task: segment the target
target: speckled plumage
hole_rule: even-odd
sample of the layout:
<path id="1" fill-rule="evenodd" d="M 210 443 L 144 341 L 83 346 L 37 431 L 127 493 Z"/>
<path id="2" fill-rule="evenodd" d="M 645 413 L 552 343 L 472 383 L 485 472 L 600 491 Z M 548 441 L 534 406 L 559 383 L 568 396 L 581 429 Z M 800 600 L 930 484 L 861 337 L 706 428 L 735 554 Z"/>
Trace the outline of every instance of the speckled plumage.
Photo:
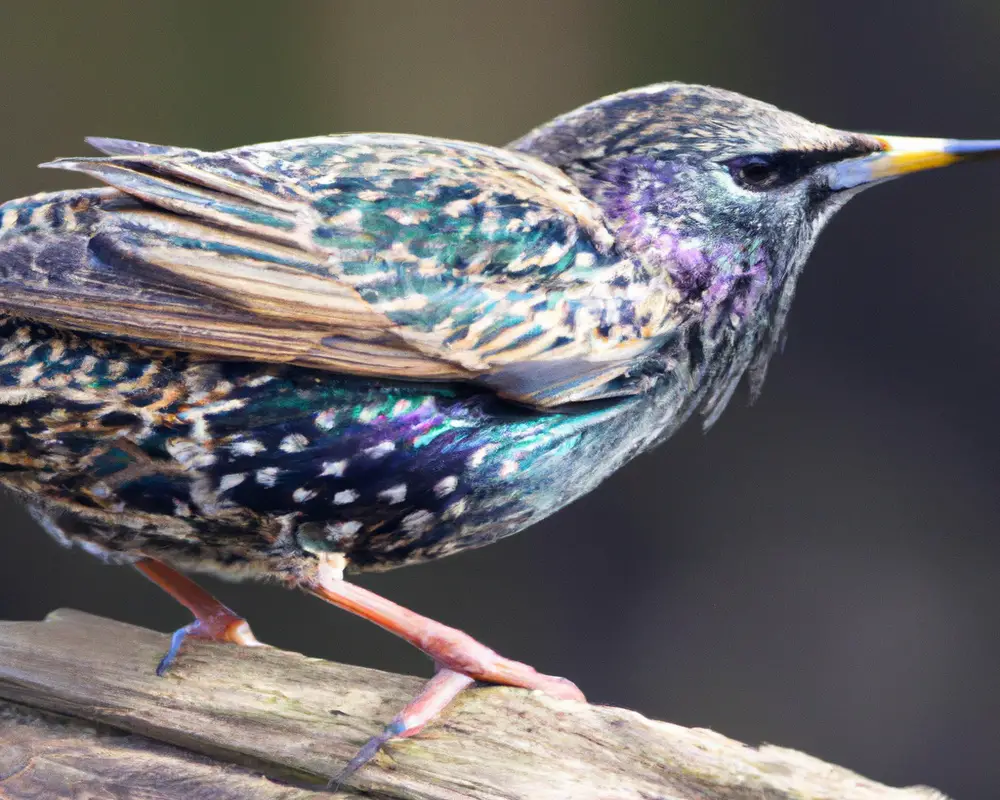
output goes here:
<path id="1" fill-rule="evenodd" d="M 748 369 L 756 391 L 779 338 L 798 274 L 823 223 L 854 191 L 833 191 L 825 165 L 880 152 L 883 140 L 822 127 L 757 101 L 705 87 L 666 84 L 612 96 L 554 120 L 504 149 L 424 137 L 376 134 L 318 137 L 210 153 L 107 139 L 91 140 L 106 156 L 53 162 L 100 178 L 109 188 L 39 195 L 0 205 L 0 481 L 30 502 L 50 529 L 104 552 L 151 556 L 187 567 L 276 575 L 307 571 L 320 553 L 342 553 L 352 569 L 387 568 L 486 544 L 530 525 L 589 490 L 635 455 L 667 437 L 696 409 L 714 421 Z M 741 183 L 744 165 L 772 153 L 773 192 Z"/>
<path id="2" fill-rule="evenodd" d="M 107 550 L 157 556 L 188 567 L 280 574 L 302 570 L 320 552 L 343 552 L 357 569 L 385 567 L 435 557 L 511 533 L 562 504 L 545 491 L 547 481 L 569 477 L 592 483 L 579 456 L 597 447 L 604 457 L 616 458 L 609 442 L 593 437 L 593 425 L 621 426 L 613 409 L 598 409 L 578 414 L 540 414 L 506 404 L 487 392 L 427 384 L 379 382 L 295 367 L 217 361 L 66 333 L 9 319 L 0 328 L 0 480 L 44 509 L 66 536 L 82 538 Z"/>
<path id="3" fill-rule="evenodd" d="M 18 230 L 20 253 L 6 252 L 8 263 L 22 257 L 4 306 L 62 325 L 176 347 L 381 376 L 483 381 L 507 396 L 537 405 L 553 405 L 591 397 L 677 327 L 676 292 L 665 275 L 650 274 L 639 261 L 619 253 L 598 209 L 559 172 L 538 161 L 496 148 L 410 136 L 348 135 L 262 145 L 214 154 L 185 152 L 58 161 L 57 166 L 91 173 L 130 194 L 93 194 L 84 235 L 71 245 L 65 228 Z M 3 208 L 0 224 L 7 228 L 46 212 L 44 197 Z M 52 257 L 76 261 L 65 281 L 37 263 Z M 102 146 L 115 151 L 122 145 L 103 139 Z"/>

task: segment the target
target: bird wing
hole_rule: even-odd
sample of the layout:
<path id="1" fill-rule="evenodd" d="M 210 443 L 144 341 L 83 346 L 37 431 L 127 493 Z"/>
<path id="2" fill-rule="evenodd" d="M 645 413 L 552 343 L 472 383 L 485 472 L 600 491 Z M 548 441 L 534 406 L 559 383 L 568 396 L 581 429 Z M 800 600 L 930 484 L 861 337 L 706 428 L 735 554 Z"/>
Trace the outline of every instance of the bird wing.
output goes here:
<path id="1" fill-rule="evenodd" d="M 108 139 L 92 140 L 108 156 L 60 160 L 44 165 L 87 173 L 117 189 L 75 194 L 53 223 L 59 195 L 40 196 L 0 207 L 7 224 L 0 226 L 0 309 L 53 324 L 222 357 L 288 362 L 353 374 L 395 378 L 474 381 L 521 402 L 546 407 L 612 394 L 646 354 L 676 328 L 678 295 L 668 280 L 619 255 L 600 211 L 561 172 L 529 156 L 478 145 L 411 136 L 351 135 L 313 138 L 211 153 Z"/>

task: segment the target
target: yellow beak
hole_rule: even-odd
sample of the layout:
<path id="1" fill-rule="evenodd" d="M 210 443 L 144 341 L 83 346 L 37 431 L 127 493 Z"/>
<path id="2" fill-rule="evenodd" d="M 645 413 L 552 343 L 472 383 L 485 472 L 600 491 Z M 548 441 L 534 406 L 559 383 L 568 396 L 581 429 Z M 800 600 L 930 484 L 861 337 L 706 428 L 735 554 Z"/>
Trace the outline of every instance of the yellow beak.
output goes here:
<path id="1" fill-rule="evenodd" d="M 895 136 L 873 136 L 884 145 L 884 150 L 864 157 L 845 160 L 831 165 L 833 169 L 830 186 L 837 190 L 854 188 L 893 178 L 907 173 L 946 166 L 964 161 L 1000 156 L 1000 140 L 965 140 Z"/>

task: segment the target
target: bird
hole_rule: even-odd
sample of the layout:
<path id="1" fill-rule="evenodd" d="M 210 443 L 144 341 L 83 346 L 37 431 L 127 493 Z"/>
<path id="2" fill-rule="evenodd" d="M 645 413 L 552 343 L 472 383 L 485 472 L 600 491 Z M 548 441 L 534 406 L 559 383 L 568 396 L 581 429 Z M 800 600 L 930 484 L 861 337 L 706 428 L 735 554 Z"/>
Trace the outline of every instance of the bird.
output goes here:
<path id="1" fill-rule="evenodd" d="M 1000 154 L 1000 140 L 955 140 L 852 133 L 814 123 L 761 101 L 705 85 L 662 83 L 612 94 L 557 117 L 504 147 L 404 134 L 340 134 L 246 146 L 215 152 L 107 138 L 87 139 L 101 155 L 61 159 L 41 165 L 93 176 L 103 187 L 32 195 L 0 205 L 0 481 L 58 541 L 139 570 L 190 610 L 195 620 L 176 631 L 156 672 L 166 671 L 193 638 L 258 646 L 248 622 L 185 575 L 198 571 L 281 583 L 317 596 L 399 635 L 433 659 L 436 671 L 423 690 L 362 748 L 336 779 L 345 781 L 393 739 L 415 735 L 474 681 L 538 690 L 573 701 L 584 699 L 576 685 L 501 656 L 464 633 L 405 609 L 345 579 L 349 574 L 415 564 L 491 543 L 525 529 L 590 491 L 627 462 L 666 440 L 693 415 L 713 425 L 745 377 L 754 398 L 782 341 L 797 280 L 819 233 L 833 214 L 861 190 L 904 174 Z"/>

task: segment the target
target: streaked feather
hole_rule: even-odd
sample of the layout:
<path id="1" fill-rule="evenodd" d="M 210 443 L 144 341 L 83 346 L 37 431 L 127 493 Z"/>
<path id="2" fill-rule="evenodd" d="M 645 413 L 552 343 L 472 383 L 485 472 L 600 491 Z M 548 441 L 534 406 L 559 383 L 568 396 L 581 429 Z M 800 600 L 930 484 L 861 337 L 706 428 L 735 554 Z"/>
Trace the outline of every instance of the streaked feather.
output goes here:
<path id="1" fill-rule="evenodd" d="M 32 197 L 0 207 L 3 218 L 17 220 L 0 231 L 6 271 L 0 279 L 1 309 L 53 324 L 217 356 L 288 362 L 358 375 L 475 381 L 528 404 L 553 406 L 601 395 L 612 381 L 630 373 L 678 325 L 677 293 L 664 275 L 653 276 L 616 251 L 600 210 L 558 171 L 528 156 L 477 145 L 408 136 L 328 136 L 211 153 L 105 139 L 91 142 L 112 156 L 61 160 L 48 165 L 91 174 L 118 190 Z M 42 207 L 61 224 L 21 225 L 26 209 Z M 66 237 L 65 215 L 53 207 L 76 203 L 74 236 Z"/>

